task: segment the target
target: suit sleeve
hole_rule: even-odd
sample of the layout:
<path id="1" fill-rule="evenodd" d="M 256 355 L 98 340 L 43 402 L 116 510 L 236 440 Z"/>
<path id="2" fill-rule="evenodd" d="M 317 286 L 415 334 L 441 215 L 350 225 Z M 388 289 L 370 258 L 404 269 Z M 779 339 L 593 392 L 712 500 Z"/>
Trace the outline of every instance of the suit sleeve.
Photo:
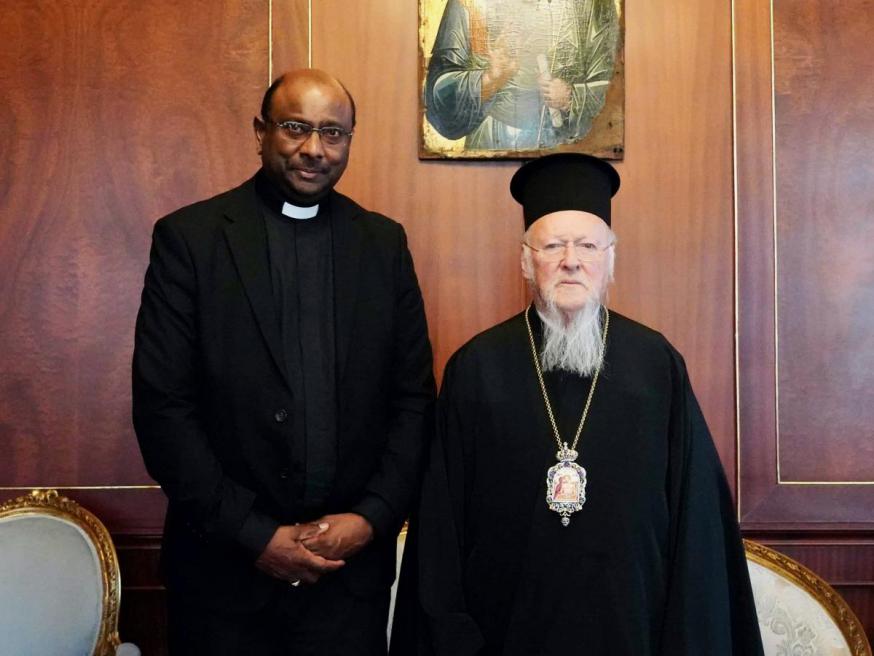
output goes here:
<path id="1" fill-rule="evenodd" d="M 278 525 L 275 521 L 252 510 L 255 494 L 226 476 L 206 434 L 199 398 L 198 323 L 196 296 L 196 270 L 185 238 L 172 223 L 164 219 L 156 224 L 136 327 L 133 366 L 133 422 L 147 470 L 161 486 L 173 505 L 181 512 L 192 531 L 204 538 L 236 543 L 257 555 L 263 550 Z"/>
<path id="2" fill-rule="evenodd" d="M 432 355 L 422 297 L 403 229 L 399 227 L 399 254 L 396 267 L 397 289 L 394 306 L 396 331 L 391 356 L 391 389 L 389 395 L 389 414 L 387 442 L 378 469 L 367 484 L 364 496 L 352 510 L 362 515 L 371 522 L 377 537 L 393 536 L 400 528 L 407 515 L 418 487 L 424 456 L 431 430 L 435 392 Z"/>
<path id="3" fill-rule="evenodd" d="M 719 458 L 699 406 L 691 389 L 682 358 L 674 351 L 674 398 L 672 411 L 669 495 L 672 516 L 671 559 L 660 654 L 667 656 L 710 654 L 717 656 L 760 656 L 763 652 L 754 602 L 742 543 L 730 493 Z"/>

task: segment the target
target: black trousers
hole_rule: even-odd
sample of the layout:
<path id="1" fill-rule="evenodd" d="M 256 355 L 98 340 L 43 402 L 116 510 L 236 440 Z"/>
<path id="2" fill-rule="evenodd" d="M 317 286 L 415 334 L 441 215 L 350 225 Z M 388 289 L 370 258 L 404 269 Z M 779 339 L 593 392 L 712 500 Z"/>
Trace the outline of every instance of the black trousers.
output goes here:
<path id="1" fill-rule="evenodd" d="M 387 652 L 386 630 L 390 590 L 367 597 L 354 596 L 340 580 L 328 575 L 312 586 L 282 587 L 268 605 L 256 612 L 246 613 L 230 612 L 208 608 L 192 599 L 168 590 L 169 655 L 175 656 L 385 656 Z"/>

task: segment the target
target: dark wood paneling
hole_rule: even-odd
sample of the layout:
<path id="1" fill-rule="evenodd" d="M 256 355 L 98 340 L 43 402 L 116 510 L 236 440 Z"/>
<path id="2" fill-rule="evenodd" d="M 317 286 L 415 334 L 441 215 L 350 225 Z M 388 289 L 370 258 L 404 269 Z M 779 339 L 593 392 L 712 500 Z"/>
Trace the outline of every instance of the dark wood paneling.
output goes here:
<path id="1" fill-rule="evenodd" d="M 691 379 L 733 488 L 735 476 L 734 341 L 732 301 L 732 226 L 731 51 L 730 4 L 721 0 L 682 0 L 678 2 L 629 2 L 626 19 L 626 156 L 622 166 L 623 188 L 617 196 L 617 231 L 621 242 L 617 254 L 616 288 L 613 297 L 617 309 L 662 331 L 685 356 Z"/>
<path id="2" fill-rule="evenodd" d="M 774 439 L 776 422 L 773 269 L 773 194 L 771 100 L 771 58 L 769 5 L 755 0 L 736 0 L 734 64 L 735 72 L 736 224 L 737 243 L 736 266 L 738 304 L 737 333 L 738 418 L 740 483 L 738 491 L 738 506 L 743 519 L 776 484 L 776 452 Z"/>
<path id="3" fill-rule="evenodd" d="M 0 411 L 0 500 L 25 493 L 11 486 L 54 486 L 97 514 L 113 531 L 122 571 L 121 637 L 138 644 L 147 656 L 165 654 L 166 623 L 163 590 L 157 572 L 158 543 L 166 501 L 159 489 L 64 489 L 64 485 L 109 486 L 149 484 L 130 425 L 129 368 L 134 322 L 153 220 L 179 206 L 223 190 L 249 176 L 258 164 L 250 125 L 268 78 L 269 0 L 98 2 L 13 1 L 4 3 L 0 32 L 0 73 L 4 99 L 0 107 L 0 180 Z"/>
<path id="4" fill-rule="evenodd" d="M 4 3 L 0 32 L 0 78 L 4 86 L 0 120 L 3 157 L 0 161 L 0 339 L 0 484 L 7 486 L 131 485 L 149 483 L 131 428 L 129 380 L 133 330 L 153 220 L 178 206 L 217 192 L 244 179 L 257 165 L 251 122 L 268 76 L 268 0 L 118 2 L 107 0 L 89 2 L 16 0 Z M 127 516 L 103 494 L 87 505 L 116 529 L 116 519 L 160 524 L 160 516 L 142 517 L 136 501 Z M 160 504 L 147 506 L 162 514 Z"/>
<path id="5" fill-rule="evenodd" d="M 166 603 L 164 590 L 123 590 L 122 603 L 120 611 L 119 634 L 122 641 L 131 642 L 139 647 L 143 656 L 166 656 L 167 652 Z"/>
<path id="6" fill-rule="evenodd" d="M 872 380 L 874 297 L 870 293 L 874 264 L 868 238 L 874 197 L 874 169 L 868 156 L 874 135 L 874 102 L 867 54 L 874 17 L 870 1 L 840 3 L 775 0 L 772 7 L 756 0 L 734 0 L 737 216 L 738 346 L 740 509 L 745 533 L 799 560 L 826 579 L 846 598 L 870 635 L 874 629 L 874 551 L 870 535 L 874 524 L 874 485 L 846 485 L 839 482 L 871 480 L 874 452 L 868 404 L 863 401 Z"/>
<path id="7" fill-rule="evenodd" d="M 866 363 L 871 356 L 874 330 L 864 318 L 874 314 L 874 299 L 865 280 L 869 269 L 874 278 L 874 256 L 866 241 L 870 220 L 862 206 L 874 205 L 874 168 L 867 160 L 845 166 L 846 152 L 834 145 L 836 135 L 846 133 L 859 140 L 874 139 L 874 108 L 874 96 L 868 83 L 863 38 L 874 25 L 874 16 L 863 2 L 841 3 L 839 11 L 830 3 L 779 2 L 775 5 L 773 39 L 775 96 L 771 87 L 771 16 L 758 2 L 736 3 L 737 129 L 740 431 L 742 480 L 741 509 L 745 527 L 757 530 L 797 525 L 804 529 L 874 525 L 874 484 L 844 485 L 840 481 L 873 482 L 863 476 L 874 469 L 874 443 L 868 405 L 857 401 L 874 378 Z M 841 57 L 835 57 L 835 43 L 842 44 Z M 847 70 L 860 70 L 858 81 Z M 839 93 L 835 82 L 847 82 Z"/>
<path id="8" fill-rule="evenodd" d="M 271 77 L 276 77 L 286 70 L 308 66 L 309 48 L 309 0 L 284 0 L 280 2 L 271 2 L 272 14 L 272 64 Z"/>
<path id="9" fill-rule="evenodd" d="M 841 2 L 777 0 L 774 7 L 777 197 L 777 262 L 780 463 L 783 480 L 818 481 L 868 481 L 873 485 L 869 500 L 874 502 L 874 404 L 861 402 L 874 386 L 874 157 L 874 70 L 869 63 L 874 29 L 874 4 L 869 0 L 845 0 Z"/>
<path id="10" fill-rule="evenodd" d="M 166 593 L 159 577 L 158 564 L 160 544 L 160 535 L 134 537 L 118 534 L 113 536 L 120 564 L 122 581 L 122 599 L 119 622 L 119 635 L 123 641 L 136 643 L 144 656 L 163 656 L 166 652 L 167 621 L 166 612 Z"/>
<path id="11" fill-rule="evenodd" d="M 732 242 L 730 22 L 729 5 L 718 0 L 632 3 L 626 9 L 626 158 L 618 167 L 624 180 L 614 208 L 614 227 L 619 236 L 616 281 L 611 303 L 616 309 L 663 331 L 686 357 L 696 389 L 726 467 L 733 480 L 735 450 L 732 304 Z M 439 374 L 448 356 L 475 333 L 521 310 L 525 301 L 519 266 L 519 241 L 523 230 L 520 207 L 509 197 L 508 183 L 519 162 L 447 162 L 417 160 L 418 108 L 416 2 L 318 0 L 314 4 L 314 65 L 335 72 L 355 95 L 360 115 L 348 170 L 340 186 L 356 200 L 405 222 L 424 293 Z"/>
<path id="12" fill-rule="evenodd" d="M 166 499 L 162 491 L 155 487 L 147 487 L 128 489 L 114 488 L 73 489 L 58 487 L 59 493 L 72 499 L 98 516 L 111 532 L 120 532 L 129 535 L 150 535 L 161 532 L 163 526 L 163 520 L 166 508 Z M 18 489 L 7 487 L 0 487 L 0 502 L 27 494 L 30 488 Z"/>

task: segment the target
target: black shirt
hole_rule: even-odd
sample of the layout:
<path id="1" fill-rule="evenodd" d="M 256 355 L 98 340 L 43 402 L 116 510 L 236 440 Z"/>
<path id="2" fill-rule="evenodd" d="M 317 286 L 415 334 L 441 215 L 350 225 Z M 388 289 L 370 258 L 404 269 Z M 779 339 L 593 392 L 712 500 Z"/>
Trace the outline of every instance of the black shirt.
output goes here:
<path id="1" fill-rule="evenodd" d="M 306 509 L 317 512 L 327 499 L 333 486 L 337 460 L 336 416 L 337 412 L 335 353 L 333 255 L 330 209 L 327 202 L 322 203 L 316 216 L 309 219 L 290 218 L 281 213 L 283 201 L 267 180 L 261 177 L 258 186 L 265 221 L 274 301 L 284 347 L 285 365 L 294 396 L 292 431 L 287 451 L 293 474 L 289 480 L 297 502 Z"/>

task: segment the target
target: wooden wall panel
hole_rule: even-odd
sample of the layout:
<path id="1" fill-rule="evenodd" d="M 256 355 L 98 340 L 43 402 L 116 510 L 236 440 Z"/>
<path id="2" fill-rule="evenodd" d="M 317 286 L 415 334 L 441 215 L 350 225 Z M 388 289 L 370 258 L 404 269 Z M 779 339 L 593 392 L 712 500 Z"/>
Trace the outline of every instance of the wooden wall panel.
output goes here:
<path id="1" fill-rule="evenodd" d="M 734 382 L 733 373 L 730 11 L 727 2 L 685 0 L 678 2 L 628 3 L 626 15 L 626 156 L 618 166 L 624 183 L 617 197 L 613 224 L 620 239 L 612 307 L 664 332 L 685 355 L 698 394 L 731 479 L 734 471 Z M 405 222 L 426 302 L 438 373 L 451 353 L 475 333 L 521 310 L 525 292 L 519 271 L 519 241 L 523 230 L 520 207 L 509 197 L 508 183 L 519 162 L 447 162 L 417 160 L 417 15 L 415 2 L 314 0 L 313 64 L 337 74 L 357 98 L 359 117 L 350 164 L 339 188 L 364 204 Z"/>
<path id="2" fill-rule="evenodd" d="M 736 0 L 734 10 L 734 50 L 736 179 L 737 197 L 736 211 L 737 253 L 736 269 L 738 304 L 737 326 L 738 430 L 738 457 L 740 476 L 737 500 L 742 520 L 776 484 L 776 450 L 772 448 L 776 424 L 775 377 L 773 224 L 774 191 L 773 177 L 770 9 L 769 4 L 755 0 Z"/>
<path id="3" fill-rule="evenodd" d="M 874 253 L 866 242 L 874 199 L 874 166 L 861 156 L 846 163 L 849 145 L 874 143 L 874 98 L 865 54 L 874 20 L 869 2 L 826 3 L 782 0 L 773 6 L 773 15 L 754 2 L 737 3 L 739 312 L 739 361 L 742 474 L 741 511 L 746 526 L 757 531 L 788 525 L 807 530 L 841 527 L 848 530 L 874 527 L 874 444 L 869 404 L 859 402 L 874 381 L 872 362 L 874 304 L 869 277 L 874 279 Z"/>
<path id="4" fill-rule="evenodd" d="M 55 486 L 94 512 L 113 530 L 122 568 L 121 636 L 137 643 L 150 656 L 164 653 L 164 595 L 157 572 L 158 534 L 163 522 L 165 499 L 145 473 L 130 423 L 130 363 L 134 321 L 147 260 L 152 223 L 164 213 L 240 182 L 258 166 L 250 124 L 269 76 L 269 0 L 115 1 L 12 0 L 4 2 L 0 33 L 0 153 L 0 454 L 0 499 L 16 496 L 31 486 Z"/>
<path id="5" fill-rule="evenodd" d="M 0 344 L 0 483 L 4 486 L 123 486 L 149 484 L 133 434 L 130 419 L 130 365 L 133 329 L 153 221 L 166 212 L 243 180 L 257 165 L 250 121 L 268 75 L 268 1 L 122 2 L 105 0 L 91 3 L 17 0 L 4 3 L 0 34 L 0 71 L 4 98 L 0 113 L 4 157 L 0 161 Z M 163 505 L 144 502 L 156 514 L 116 513 L 106 493 L 87 505 L 114 529 L 162 525 Z M 126 491 L 120 498 L 137 505 Z"/>
<path id="6" fill-rule="evenodd" d="M 738 264 L 738 362 L 740 459 L 740 511 L 744 532 L 803 562 L 828 581 L 846 598 L 871 636 L 874 627 L 874 555 L 871 538 L 874 521 L 874 444 L 870 403 L 866 402 L 874 371 L 874 295 L 874 251 L 868 246 L 874 197 L 874 170 L 868 154 L 874 144 L 874 89 L 867 60 L 874 17 L 870 1 L 825 2 L 735 0 L 735 43 Z"/>
<path id="7" fill-rule="evenodd" d="M 874 28 L 874 4 L 867 0 L 846 0 L 840 3 L 781 0 L 774 6 L 776 134 L 778 376 L 781 479 L 799 481 L 866 481 L 874 487 L 874 404 L 858 402 L 874 387 L 874 160 L 874 70 L 869 64 Z"/>
<path id="8" fill-rule="evenodd" d="M 278 2 L 270 1 L 271 32 L 270 75 L 266 85 L 285 70 L 309 66 L 310 50 L 310 0 L 285 0 Z"/>
<path id="9" fill-rule="evenodd" d="M 137 537 L 126 535 L 115 535 L 114 539 L 122 575 L 122 591 L 119 621 L 119 633 L 123 641 L 135 643 L 141 650 L 144 656 L 163 656 L 166 652 L 167 621 L 166 614 L 166 593 L 161 581 L 159 571 L 159 560 L 160 540 L 154 537 Z"/>

